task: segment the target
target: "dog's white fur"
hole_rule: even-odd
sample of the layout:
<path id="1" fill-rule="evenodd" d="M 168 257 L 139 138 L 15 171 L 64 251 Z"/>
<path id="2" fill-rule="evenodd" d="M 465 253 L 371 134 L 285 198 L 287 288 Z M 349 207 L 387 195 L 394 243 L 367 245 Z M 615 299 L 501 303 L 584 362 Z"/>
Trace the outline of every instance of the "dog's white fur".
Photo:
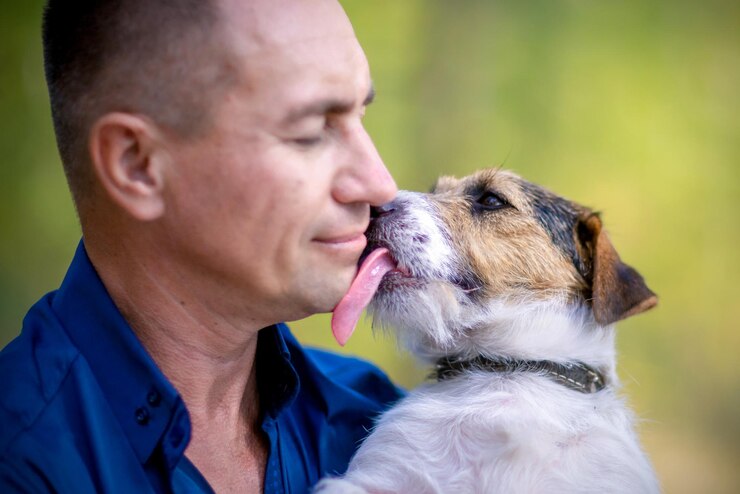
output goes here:
<path id="1" fill-rule="evenodd" d="M 395 234 L 393 253 L 399 265 L 421 279 L 436 280 L 404 294 L 404 298 L 388 297 L 371 305 L 375 321 L 402 329 L 396 334 L 406 347 L 430 362 L 444 355 L 474 356 L 481 354 L 522 359 L 539 359 L 559 362 L 580 361 L 602 370 L 610 386 L 594 394 L 581 394 L 533 372 L 509 373 L 466 371 L 464 376 L 420 386 L 384 415 L 354 457 L 344 477 L 324 479 L 315 491 L 321 493 L 658 493 L 659 485 L 646 456 L 642 451 L 633 428 L 634 417 L 617 393 L 613 326 L 599 326 L 586 306 L 571 303 L 557 293 L 545 300 L 490 300 L 472 305 L 463 289 L 448 281 L 461 264 L 455 248 L 435 206 L 423 194 L 401 193 L 395 204 L 403 206 L 410 220 Z M 426 236 L 425 249 L 411 249 L 411 236 L 422 233 Z"/>

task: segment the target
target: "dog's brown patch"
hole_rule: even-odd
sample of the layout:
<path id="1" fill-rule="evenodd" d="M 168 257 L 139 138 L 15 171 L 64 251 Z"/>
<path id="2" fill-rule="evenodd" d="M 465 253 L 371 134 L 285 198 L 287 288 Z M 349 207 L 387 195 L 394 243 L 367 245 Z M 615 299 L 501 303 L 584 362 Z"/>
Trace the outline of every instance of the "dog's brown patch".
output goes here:
<path id="1" fill-rule="evenodd" d="M 480 278 L 485 297 L 538 298 L 550 298 L 558 294 L 574 296 L 584 290 L 585 282 L 573 264 L 564 253 L 555 247 L 549 234 L 535 216 L 530 196 L 523 190 L 521 178 L 508 172 L 492 170 L 484 170 L 459 181 L 451 177 L 442 177 L 436 185 L 431 199 L 450 230 L 452 242 L 468 261 L 470 270 Z M 474 203 L 484 192 L 493 192 L 512 206 L 496 211 L 484 211 L 476 212 Z"/>
<path id="2" fill-rule="evenodd" d="M 430 198 L 450 231 L 451 241 L 468 264 L 467 268 L 480 282 L 481 295 L 488 298 L 509 298 L 515 300 L 548 299 L 560 296 L 571 300 L 580 298 L 591 302 L 595 319 L 601 324 L 608 324 L 649 309 L 657 303 L 657 297 L 647 287 L 639 274 L 621 261 L 603 229 L 599 217 L 589 209 L 564 199 L 509 172 L 487 169 L 460 180 L 443 176 L 437 183 Z M 481 207 L 479 203 L 487 194 L 503 200 L 506 206 L 498 208 Z"/>

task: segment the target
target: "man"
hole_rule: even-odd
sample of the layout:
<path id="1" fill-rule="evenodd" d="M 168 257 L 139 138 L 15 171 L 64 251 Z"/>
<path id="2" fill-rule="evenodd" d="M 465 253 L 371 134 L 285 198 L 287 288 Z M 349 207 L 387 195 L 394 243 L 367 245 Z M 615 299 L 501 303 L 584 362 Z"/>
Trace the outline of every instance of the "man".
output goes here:
<path id="1" fill-rule="evenodd" d="M 349 287 L 364 243 L 370 207 L 392 200 L 397 189 L 360 122 L 373 93 L 367 62 L 344 13 L 335 0 L 48 1 L 44 22 L 45 64 L 59 149 L 81 222 L 83 240 L 61 288 L 43 298 L 27 315 L 21 335 L 1 352 L 0 371 L 4 379 L 0 411 L 0 492 L 305 492 L 324 474 L 341 473 L 375 415 L 398 397 L 398 392 L 378 370 L 360 361 L 302 349 L 281 322 L 331 310 Z"/>

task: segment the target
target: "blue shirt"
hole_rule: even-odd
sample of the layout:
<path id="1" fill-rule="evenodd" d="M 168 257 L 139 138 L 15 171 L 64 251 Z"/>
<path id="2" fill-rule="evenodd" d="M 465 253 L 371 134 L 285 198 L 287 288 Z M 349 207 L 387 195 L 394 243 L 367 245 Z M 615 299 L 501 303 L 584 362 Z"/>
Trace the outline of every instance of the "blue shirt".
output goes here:
<path id="1" fill-rule="evenodd" d="M 155 364 L 119 312 L 96 273 L 81 243 L 60 289 L 43 297 L 26 315 L 21 334 L 0 352 L 0 492 L 123 493 L 173 492 L 178 493 L 213 492 L 206 481 L 183 454 L 192 434 L 188 413 L 180 395 Z M 304 493 L 324 475 L 344 472 L 354 451 L 367 433 L 378 413 L 400 397 L 400 391 L 375 367 L 362 361 L 316 350 L 303 349 L 282 323 L 259 331 L 256 368 L 261 408 L 261 425 L 269 444 L 264 493 Z"/>

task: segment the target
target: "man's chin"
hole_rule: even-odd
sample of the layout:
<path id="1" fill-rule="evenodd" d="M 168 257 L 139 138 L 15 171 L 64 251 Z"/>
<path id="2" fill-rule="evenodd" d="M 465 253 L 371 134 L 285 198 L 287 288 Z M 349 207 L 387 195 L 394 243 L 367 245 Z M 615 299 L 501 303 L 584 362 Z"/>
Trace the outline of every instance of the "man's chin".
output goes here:
<path id="1" fill-rule="evenodd" d="M 305 317 L 315 314 L 332 312 L 336 306 L 348 291 L 350 286 L 351 280 L 344 283 L 337 283 L 338 279 L 331 283 L 319 283 L 317 279 L 314 283 L 308 283 L 301 292 L 294 300 L 302 300 L 303 312 L 305 312 Z"/>
<path id="2" fill-rule="evenodd" d="M 349 290 L 350 285 L 349 283 L 340 287 L 335 287 L 331 290 L 327 290 L 326 297 L 322 297 L 320 307 L 320 312 L 325 313 L 332 312 L 337 305 L 342 299 Z"/>

